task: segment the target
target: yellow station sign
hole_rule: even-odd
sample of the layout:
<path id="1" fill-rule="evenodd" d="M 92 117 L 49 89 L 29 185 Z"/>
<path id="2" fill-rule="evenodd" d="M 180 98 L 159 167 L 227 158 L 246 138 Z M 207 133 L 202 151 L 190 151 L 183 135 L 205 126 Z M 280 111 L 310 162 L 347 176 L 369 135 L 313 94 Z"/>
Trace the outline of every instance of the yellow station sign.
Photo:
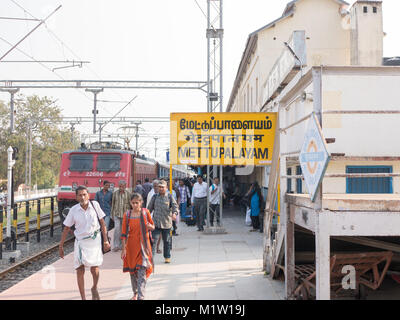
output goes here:
<path id="1" fill-rule="evenodd" d="M 276 122 L 276 113 L 233 113 L 171 113 L 170 118 L 170 128 L 171 132 L 170 137 L 170 163 L 179 165 L 183 164 L 202 165 L 270 165 L 272 161 L 272 156 Z"/>

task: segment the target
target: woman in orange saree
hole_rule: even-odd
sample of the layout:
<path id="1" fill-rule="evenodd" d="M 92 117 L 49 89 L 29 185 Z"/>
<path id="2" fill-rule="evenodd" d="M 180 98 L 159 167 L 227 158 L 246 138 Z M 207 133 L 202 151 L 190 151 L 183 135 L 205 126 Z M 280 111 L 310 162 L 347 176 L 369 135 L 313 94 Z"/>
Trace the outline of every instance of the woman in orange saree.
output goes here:
<path id="1" fill-rule="evenodd" d="M 140 194 L 134 192 L 131 197 L 131 210 L 127 211 L 123 217 L 121 237 L 123 246 L 122 247 L 121 258 L 123 261 L 123 272 L 130 272 L 132 288 L 134 295 L 131 300 L 143 300 L 147 280 L 154 268 L 149 231 L 154 230 L 154 224 L 149 211 L 142 207 L 143 200 Z"/>

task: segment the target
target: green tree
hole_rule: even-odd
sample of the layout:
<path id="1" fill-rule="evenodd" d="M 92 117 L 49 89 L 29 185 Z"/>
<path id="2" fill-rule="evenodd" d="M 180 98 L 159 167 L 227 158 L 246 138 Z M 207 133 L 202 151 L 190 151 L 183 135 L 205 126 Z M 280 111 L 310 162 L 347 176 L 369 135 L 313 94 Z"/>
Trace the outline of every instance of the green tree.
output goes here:
<path id="1" fill-rule="evenodd" d="M 31 157 L 31 177 L 32 185 L 37 185 L 38 189 L 45 188 L 50 188 L 58 183 L 58 179 L 61 155 L 63 151 L 74 148 L 73 138 L 70 130 L 61 124 L 61 109 L 57 106 L 47 97 L 39 97 L 35 95 L 27 97 L 20 95 L 16 98 L 15 131 L 12 135 L 9 130 L 10 124 L 10 107 L 0 100 L 0 179 L 7 179 L 7 148 L 11 146 L 19 148 L 18 159 L 14 167 L 14 182 L 15 190 L 20 184 L 25 183 L 25 179 L 27 152 L 27 145 L 29 145 L 29 136 L 31 135 L 32 146 Z"/>

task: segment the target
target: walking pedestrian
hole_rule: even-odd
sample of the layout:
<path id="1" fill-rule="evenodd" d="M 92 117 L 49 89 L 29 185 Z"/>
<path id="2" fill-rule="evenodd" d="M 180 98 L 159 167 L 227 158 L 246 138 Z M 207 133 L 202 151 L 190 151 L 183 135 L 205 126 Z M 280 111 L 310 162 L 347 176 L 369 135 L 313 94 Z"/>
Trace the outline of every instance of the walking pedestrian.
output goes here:
<path id="1" fill-rule="evenodd" d="M 159 181 L 160 180 L 154 179 L 152 183 L 153 188 L 149 191 L 147 198 L 146 207 L 147 208 L 153 195 L 158 193 L 158 189 Z"/>
<path id="2" fill-rule="evenodd" d="M 260 227 L 260 216 L 261 212 L 263 209 L 263 197 L 261 193 L 261 190 L 257 182 L 253 182 L 246 196 L 249 200 L 251 213 L 250 214 L 252 222 L 253 229 L 249 232 L 259 231 Z"/>
<path id="3" fill-rule="evenodd" d="M 158 189 L 159 181 L 160 180 L 154 179 L 152 183 L 153 188 L 149 191 L 147 198 L 146 207 L 147 208 L 153 195 L 158 193 Z M 160 250 L 160 246 L 161 236 L 155 244 L 152 244 L 156 246 L 156 252 L 159 254 L 163 252 Z M 153 213 L 151 210 L 151 215 L 153 215 Z"/>
<path id="4" fill-rule="evenodd" d="M 147 208 L 150 212 L 153 211 L 153 220 L 155 225 L 155 229 L 152 234 L 154 243 L 156 244 L 161 234 L 163 242 L 163 254 L 165 259 L 165 263 L 170 263 L 170 256 L 171 258 L 169 243 L 170 231 L 172 227 L 172 220 L 175 220 L 178 213 L 178 207 L 176 202 L 171 194 L 166 192 L 167 190 L 167 184 L 164 180 L 160 180 L 158 188 L 158 194 L 155 194 L 151 199 L 149 204 Z M 153 254 L 154 256 L 155 246 L 153 246 Z"/>
<path id="5" fill-rule="evenodd" d="M 204 182 L 202 176 L 199 175 L 197 178 L 197 182 L 194 185 L 192 191 L 191 201 L 193 205 L 193 212 L 196 216 L 198 231 L 204 231 L 205 218 L 207 207 L 207 194 L 208 188 L 207 183 Z"/>
<path id="6" fill-rule="evenodd" d="M 175 178 L 174 180 L 173 187 L 177 188 L 179 185 L 179 178 Z"/>
<path id="7" fill-rule="evenodd" d="M 143 199 L 144 193 L 144 189 L 141 183 L 141 180 L 137 180 L 136 183 L 136 185 L 133 191 L 135 193 L 139 193 L 142 197 Z"/>
<path id="8" fill-rule="evenodd" d="M 178 188 L 180 195 L 179 209 L 181 217 L 182 218 L 186 215 L 187 203 L 191 196 L 190 193 L 188 186 L 185 185 L 185 181 L 182 179 L 180 179 Z"/>
<path id="9" fill-rule="evenodd" d="M 220 221 L 220 201 L 221 191 L 222 193 L 223 198 L 226 198 L 218 177 L 214 177 L 214 182 L 212 185 L 209 189 L 210 195 L 209 194 L 210 206 L 210 225 L 213 226 L 214 220 L 214 212 L 216 217 L 217 222 L 217 226 L 221 226 Z"/>
<path id="10" fill-rule="evenodd" d="M 149 178 L 147 176 L 145 179 L 145 183 L 142 185 L 144 190 L 143 202 L 146 206 L 147 202 L 147 197 L 149 193 L 152 188 L 152 183 L 149 182 Z"/>
<path id="11" fill-rule="evenodd" d="M 153 270 L 153 258 L 149 232 L 154 230 L 154 224 L 149 211 L 145 208 L 142 208 L 143 202 L 142 196 L 137 193 L 133 193 L 130 199 L 131 209 L 127 211 L 123 218 L 121 240 L 122 238 L 122 247 L 121 258 L 123 261 L 123 272 L 130 272 L 130 275 L 133 294 L 132 300 L 143 300 L 144 298 L 145 288 L 147 280 Z"/>
<path id="12" fill-rule="evenodd" d="M 112 196 L 112 192 L 108 189 L 110 189 L 110 182 L 105 180 L 103 183 L 103 189 L 97 192 L 96 193 L 95 198 L 94 200 L 98 202 L 101 208 L 105 214 L 104 220 L 106 224 L 107 230 L 109 229 L 111 216 Z"/>
<path id="13" fill-rule="evenodd" d="M 74 268 L 77 273 L 77 281 L 82 301 L 86 299 L 84 285 L 84 279 L 85 267 L 89 267 L 93 278 L 93 285 L 91 289 L 93 300 L 101 300 L 98 291 L 99 271 L 99 267 L 103 262 L 102 246 L 105 251 L 110 250 L 110 244 L 108 241 L 106 226 L 104 220 L 105 215 L 97 201 L 90 202 L 88 190 L 86 186 L 79 186 L 76 190 L 76 199 L 79 203 L 73 206 L 69 212 L 63 223 L 65 227 L 62 234 L 59 246 L 59 254 L 60 258 L 64 259 L 64 252 L 63 245 L 71 227 L 75 224 L 74 263 Z M 103 235 L 104 243 L 101 243 L 101 238 L 100 231 Z"/>
<path id="14" fill-rule="evenodd" d="M 124 213 L 130 208 L 130 193 L 126 189 L 126 180 L 119 180 L 119 189 L 113 193 L 111 215 L 114 220 L 115 228 L 114 226 L 113 245 L 113 251 L 117 251 L 122 249 L 121 237 L 121 233 L 122 221 Z"/>
<path id="15" fill-rule="evenodd" d="M 178 206 L 178 212 L 179 210 L 179 205 L 181 197 L 179 190 L 174 185 L 172 188 L 172 193 L 173 197 L 176 202 Z M 178 225 L 179 219 L 179 211 L 175 221 L 174 219 L 172 222 L 173 227 L 172 230 L 172 234 L 173 236 L 177 236 L 179 235 L 176 231 L 178 228 L 177 223 Z M 167 183 L 167 189 L 168 188 L 168 181 Z M 169 192 L 169 189 L 166 191 Z"/>

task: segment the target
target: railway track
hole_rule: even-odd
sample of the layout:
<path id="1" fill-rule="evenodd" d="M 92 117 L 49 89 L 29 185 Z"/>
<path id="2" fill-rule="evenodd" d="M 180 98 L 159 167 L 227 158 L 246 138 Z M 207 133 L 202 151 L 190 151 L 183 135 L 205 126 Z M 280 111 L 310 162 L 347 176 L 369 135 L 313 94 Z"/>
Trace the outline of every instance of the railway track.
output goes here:
<path id="1" fill-rule="evenodd" d="M 46 266 L 54 262 L 59 259 L 59 252 L 58 254 L 59 243 L 52 245 L 44 250 L 29 257 L 19 262 L 4 270 L 0 271 L 0 292 L 5 290 L 28 277 L 44 268 Z M 71 237 L 66 240 L 64 244 L 65 255 L 73 251 L 73 246 L 75 238 Z"/>
<path id="2" fill-rule="evenodd" d="M 53 245 L 45 250 L 25 259 L 6 269 L 2 271 L 0 271 L 0 279 L 4 278 L 4 277 L 10 273 L 14 272 L 23 267 L 51 254 L 55 252 L 55 250 L 58 254 L 58 250 L 59 244 L 55 244 L 57 245 Z M 73 242 L 75 239 L 73 236 L 65 241 L 65 245 L 69 244 L 73 244 Z"/>
<path id="3" fill-rule="evenodd" d="M 51 227 L 50 223 L 49 223 L 42 226 L 41 225 L 40 232 L 49 230 Z M 17 238 L 21 238 L 25 237 L 26 233 L 25 229 L 24 229 L 20 232 L 18 232 L 17 237 Z M 60 226 L 61 225 L 61 221 L 56 221 L 53 223 L 53 227 L 55 228 Z M 30 234 L 34 234 L 37 233 L 37 229 L 35 228 L 31 228 L 28 233 Z"/>

